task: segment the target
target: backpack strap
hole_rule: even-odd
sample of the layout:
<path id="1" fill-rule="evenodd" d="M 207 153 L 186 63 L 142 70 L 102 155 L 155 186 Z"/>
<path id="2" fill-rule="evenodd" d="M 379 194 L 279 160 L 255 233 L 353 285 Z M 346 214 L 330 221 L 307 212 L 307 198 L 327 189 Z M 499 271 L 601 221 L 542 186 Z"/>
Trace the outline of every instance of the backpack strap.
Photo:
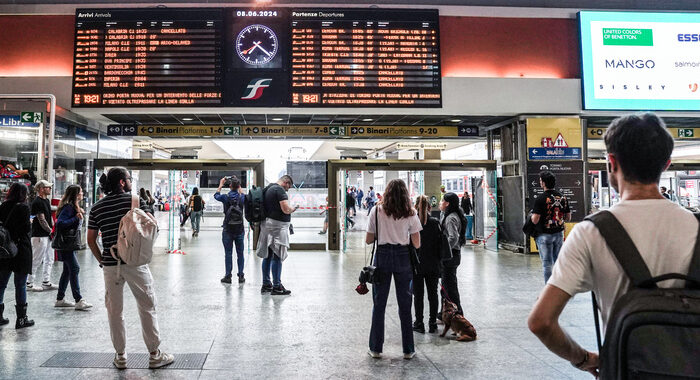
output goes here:
<path id="1" fill-rule="evenodd" d="M 140 207 L 140 199 L 137 195 L 133 195 L 132 193 L 131 206 L 131 210 L 136 209 Z"/>
<path id="2" fill-rule="evenodd" d="M 694 253 L 691 261 L 688 273 L 688 277 L 696 279 L 700 279 L 700 225 L 699 223 L 699 228 L 694 249 Z M 686 281 L 686 288 L 696 288 L 698 286 L 689 281 Z M 694 215 L 698 220 L 700 224 L 700 213 L 694 213 Z"/>
<path id="3" fill-rule="evenodd" d="M 601 211 L 595 214 L 587 216 L 584 220 L 592 221 L 597 228 L 631 282 L 634 287 L 656 287 L 655 283 L 642 284 L 652 278 L 651 274 L 647 266 L 644 262 L 638 250 L 626 231 L 612 213 L 608 211 Z"/>

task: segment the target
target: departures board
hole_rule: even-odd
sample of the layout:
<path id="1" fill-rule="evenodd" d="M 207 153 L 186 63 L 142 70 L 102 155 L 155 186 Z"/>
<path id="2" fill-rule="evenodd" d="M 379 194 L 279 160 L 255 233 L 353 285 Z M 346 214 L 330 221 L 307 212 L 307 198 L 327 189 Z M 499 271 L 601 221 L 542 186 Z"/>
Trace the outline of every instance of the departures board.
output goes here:
<path id="1" fill-rule="evenodd" d="M 173 9 L 146 8 L 142 9 L 78 9 L 76 15 L 73 90 L 73 107 L 345 107 L 442 107 L 438 12 L 433 10 L 371 9 L 261 9 L 239 8 Z"/>

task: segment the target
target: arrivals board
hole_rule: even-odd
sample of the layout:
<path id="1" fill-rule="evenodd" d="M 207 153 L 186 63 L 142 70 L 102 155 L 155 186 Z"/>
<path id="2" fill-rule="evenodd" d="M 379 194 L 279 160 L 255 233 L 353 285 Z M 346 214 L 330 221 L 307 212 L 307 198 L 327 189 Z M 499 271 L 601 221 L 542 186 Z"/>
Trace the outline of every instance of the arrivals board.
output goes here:
<path id="1" fill-rule="evenodd" d="M 667 13 L 613 12 L 581 11 L 580 16 L 583 103 L 585 109 L 600 110 L 700 110 L 700 80 L 697 76 L 700 61 L 700 13 Z"/>
<path id="2" fill-rule="evenodd" d="M 76 25 L 73 82 L 73 106 L 125 107 L 142 106 L 222 106 L 223 67 L 222 60 L 222 37 L 223 19 L 221 10 L 202 10 L 198 9 L 182 10 L 142 9 L 137 10 L 78 10 L 76 14 Z"/>
<path id="3" fill-rule="evenodd" d="M 214 107 L 442 107 L 438 12 L 434 10 L 366 9 L 255 9 L 247 8 L 169 9 L 145 8 L 141 9 L 80 9 L 76 11 L 73 93 L 73 107 Z"/>

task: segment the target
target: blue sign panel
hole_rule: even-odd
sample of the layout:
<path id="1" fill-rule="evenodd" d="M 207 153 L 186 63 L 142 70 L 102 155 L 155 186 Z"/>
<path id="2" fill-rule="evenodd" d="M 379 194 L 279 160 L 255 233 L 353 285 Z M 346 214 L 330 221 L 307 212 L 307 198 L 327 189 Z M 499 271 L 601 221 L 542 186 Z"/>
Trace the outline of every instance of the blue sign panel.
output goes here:
<path id="1" fill-rule="evenodd" d="M 582 155 L 581 148 L 548 148 L 539 147 L 535 148 L 528 148 L 528 160 L 550 160 L 573 159 L 582 159 Z"/>
<path id="2" fill-rule="evenodd" d="M 30 122 L 22 122 L 19 115 L 0 115 L 0 127 L 37 127 L 41 124 Z"/>

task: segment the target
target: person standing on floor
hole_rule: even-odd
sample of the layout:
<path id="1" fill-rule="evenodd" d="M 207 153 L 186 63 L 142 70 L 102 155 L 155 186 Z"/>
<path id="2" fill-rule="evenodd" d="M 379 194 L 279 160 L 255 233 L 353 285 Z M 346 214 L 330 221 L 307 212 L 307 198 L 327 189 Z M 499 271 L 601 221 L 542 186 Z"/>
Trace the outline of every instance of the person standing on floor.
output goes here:
<path id="1" fill-rule="evenodd" d="M 383 351 L 385 315 L 392 277 L 395 283 L 402 337 L 404 359 L 409 360 L 415 356 L 415 350 L 412 327 L 411 305 L 412 301 L 411 283 L 413 279 L 413 275 L 409 253 L 409 244 L 413 244 L 416 249 L 420 249 L 421 245 L 420 232 L 422 228 L 416 210 L 412 207 L 407 187 L 402 180 L 395 179 L 389 182 L 385 190 L 382 202 L 370 212 L 365 243 L 371 244 L 377 239 L 377 246 L 374 264 L 376 268 L 375 274 L 376 278 L 373 284 L 373 299 L 372 322 L 369 341 L 369 355 L 374 358 L 380 358 Z"/>
<path id="2" fill-rule="evenodd" d="M 148 200 L 147 199 L 147 204 L 152 211 L 155 211 L 155 207 L 154 206 L 156 202 L 156 201 L 151 194 L 150 190 L 146 189 L 146 196 Z"/>
<path id="3" fill-rule="evenodd" d="M 225 256 L 225 275 L 221 280 L 222 283 L 231 284 L 233 266 L 232 255 L 234 242 L 235 243 L 237 256 L 238 282 L 245 283 L 244 270 L 244 242 L 245 232 L 243 218 L 244 220 L 244 214 L 245 194 L 242 193 L 240 180 L 235 175 L 230 177 L 223 177 L 221 180 L 214 197 L 217 201 L 222 202 L 225 215 L 223 223 L 222 240 Z M 230 190 L 229 194 L 221 194 L 221 189 L 228 183 Z"/>
<path id="4" fill-rule="evenodd" d="M 376 195 L 372 185 L 370 186 L 367 194 L 367 198 L 366 203 L 367 201 L 368 216 L 370 215 L 371 211 L 375 204 L 376 200 Z"/>
<path id="5" fill-rule="evenodd" d="M 360 188 L 359 187 L 357 194 L 357 205 L 359 209 L 362 209 L 364 193 L 362 189 Z"/>
<path id="6" fill-rule="evenodd" d="M 45 180 L 39 180 L 35 186 L 35 190 L 37 194 L 36 198 L 31 202 L 31 215 L 34 217 L 32 222 L 31 235 L 32 254 L 33 258 L 32 263 L 32 270 L 27 279 L 27 289 L 38 292 L 45 290 L 54 290 L 59 288 L 50 282 L 50 277 L 54 262 L 54 252 L 51 246 L 51 241 L 50 236 L 53 226 L 53 221 L 51 213 L 51 206 L 49 198 L 51 196 L 52 184 Z M 35 280 L 43 279 L 42 284 L 35 284 Z"/>
<path id="7" fill-rule="evenodd" d="M 461 262 L 461 248 L 466 242 L 466 234 L 467 221 L 465 216 L 459 205 L 460 201 L 458 195 L 452 192 L 445 193 L 439 207 L 442 212 L 441 217 L 441 224 L 443 232 L 446 236 L 452 251 L 452 258 L 443 263 L 443 268 L 442 281 L 448 300 L 456 304 L 460 314 L 464 313 L 461 305 L 456 272 Z"/>
<path id="8" fill-rule="evenodd" d="M 55 303 L 55 307 L 73 307 L 77 310 L 87 310 L 93 306 L 85 300 L 80 293 L 79 276 L 80 267 L 78 263 L 75 250 L 61 250 L 57 249 L 58 259 L 63 262 L 63 270 L 59 282 L 57 298 Z M 83 222 L 85 212 L 80 206 L 83 196 L 82 188 L 78 185 L 69 185 L 59 204 L 57 212 L 58 217 L 56 223 L 56 235 L 58 235 L 73 230 L 79 230 Z M 65 293 L 69 283 L 75 303 L 71 302 L 65 300 Z"/>
<path id="9" fill-rule="evenodd" d="M 9 232 L 11 237 L 17 246 L 17 255 L 11 259 L 0 260 L 0 325 L 8 324 L 9 320 L 3 318 L 4 308 L 4 294 L 11 276 L 14 272 L 15 299 L 17 320 L 15 325 L 16 329 L 33 326 L 35 322 L 27 317 L 27 306 L 26 280 L 32 269 L 32 250 L 30 236 L 31 231 L 30 216 L 30 208 L 26 203 L 29 190 L 26 185 L 19 183 L 14 183 L 10 187 L 5 200 L 0 206 L 0 220 Z"/>
<path id="10" fill-rule="evenodd" d="M 540 178 L 539 182 L 544 191 L 541 195 L 536 198 L 532 211 L 531 220 L 536 226 L 539 234 L 535 239 L 542 263 L 545 283 L 546 284 L 551 275 L 553 267 L 557 259 L 563 243 L 565 223 L 571 220 L 571 213 L 567 198 L 559 192 L 555 190 L 556 180 L 554 174 L 548 171 L 542 171 L 539 175 Z"/>
<path id="11" fill-rule="evenodd" d="M 287 192 L 293 185 L 293 179 L 288 175 L 284 175 L 275 183 L 269 184 L 264 190 L 264 204 L 266 219 L 261 224 L 257 252 L 258 257 L 263 258 L 262 265 L 263 284 L 261 288 L 261 293 L 270 293 L 274 295 L 288 295 L 292 293 L 281 284 L 282 263 L 288 256 L 291 216 L 300 206 L 292 207 L 289 203 Z M 270 279 L 272 273 L 272 282 Z"/>
<path id="12" fill-rule="evenodd" d="M 430 216 L 431 209 L 429 200 L 427 196 L 422 195 L 417 198 L 415 206 L 422 226 L 420 233 L 421 246 L 418 250 L 420 264 L 419 275 L 413 277 L 413 285 L 415 316 L 415 321 L 413 325 L 413 330 L 421 333 L 425 333 L 425 326 L 423 321 L 424 299 L 424 289 L 427 290 L 429 305 L 429 332 L 434 334 L 437 330 L 437 325 L 436 321 L 439 304 L 438 288 L 438 284 L 442 268 L 441 260 L 442 260 L 440 247 L 441 241 L 441 237 L 440 222 L 435 218 Z"/>
<path id="13" fill-rule="evenodd" d="M 205 202 L 199 194 L 199 189 L 196 187 L 194 187 L 189 202 L 190 215 L 191 225 L 193 230 L 192 235 L 194 237 L 198 236 L 200 229 L 200 223 L 203 215 L 203 211 L 205 206 Z"/>
<path id="14" fill-rule="evenodd" d="M 127 364 L 126 345 L 126 328 L 123 315 L 123 296 L 124 284 L 127 283 L 136 300 L 140 318 L 143 337 L 150 355 L 149 360 L 149 368 L 159 368 L 174 362 L 174 356 L 163 352 L 159 348 L 161 343 L 159 334 L 153 278 L 148 264 L 139 266 L 117 265 L 118 261 L 112 256 L 110 250 L 117 242 L 120 223 L 122 219 L 132 208 L 132 179 L 128 171 L 122 167 L 113 167 L 99 179 L 101 190 L 107 195 L 93 206 L 89 213 L 87 242 L 93 255 L 103 269 L 105 288 L 105 303 L 107 311 L 112 342 L 116 352 L 113 364 L 117 369 L 125 369 Z M 103 250 L 98 249 L 97 238 L 101 231 Z M 140 202 L 140 208 L 145 211 L 149 211 L 145 202 Z"/>

